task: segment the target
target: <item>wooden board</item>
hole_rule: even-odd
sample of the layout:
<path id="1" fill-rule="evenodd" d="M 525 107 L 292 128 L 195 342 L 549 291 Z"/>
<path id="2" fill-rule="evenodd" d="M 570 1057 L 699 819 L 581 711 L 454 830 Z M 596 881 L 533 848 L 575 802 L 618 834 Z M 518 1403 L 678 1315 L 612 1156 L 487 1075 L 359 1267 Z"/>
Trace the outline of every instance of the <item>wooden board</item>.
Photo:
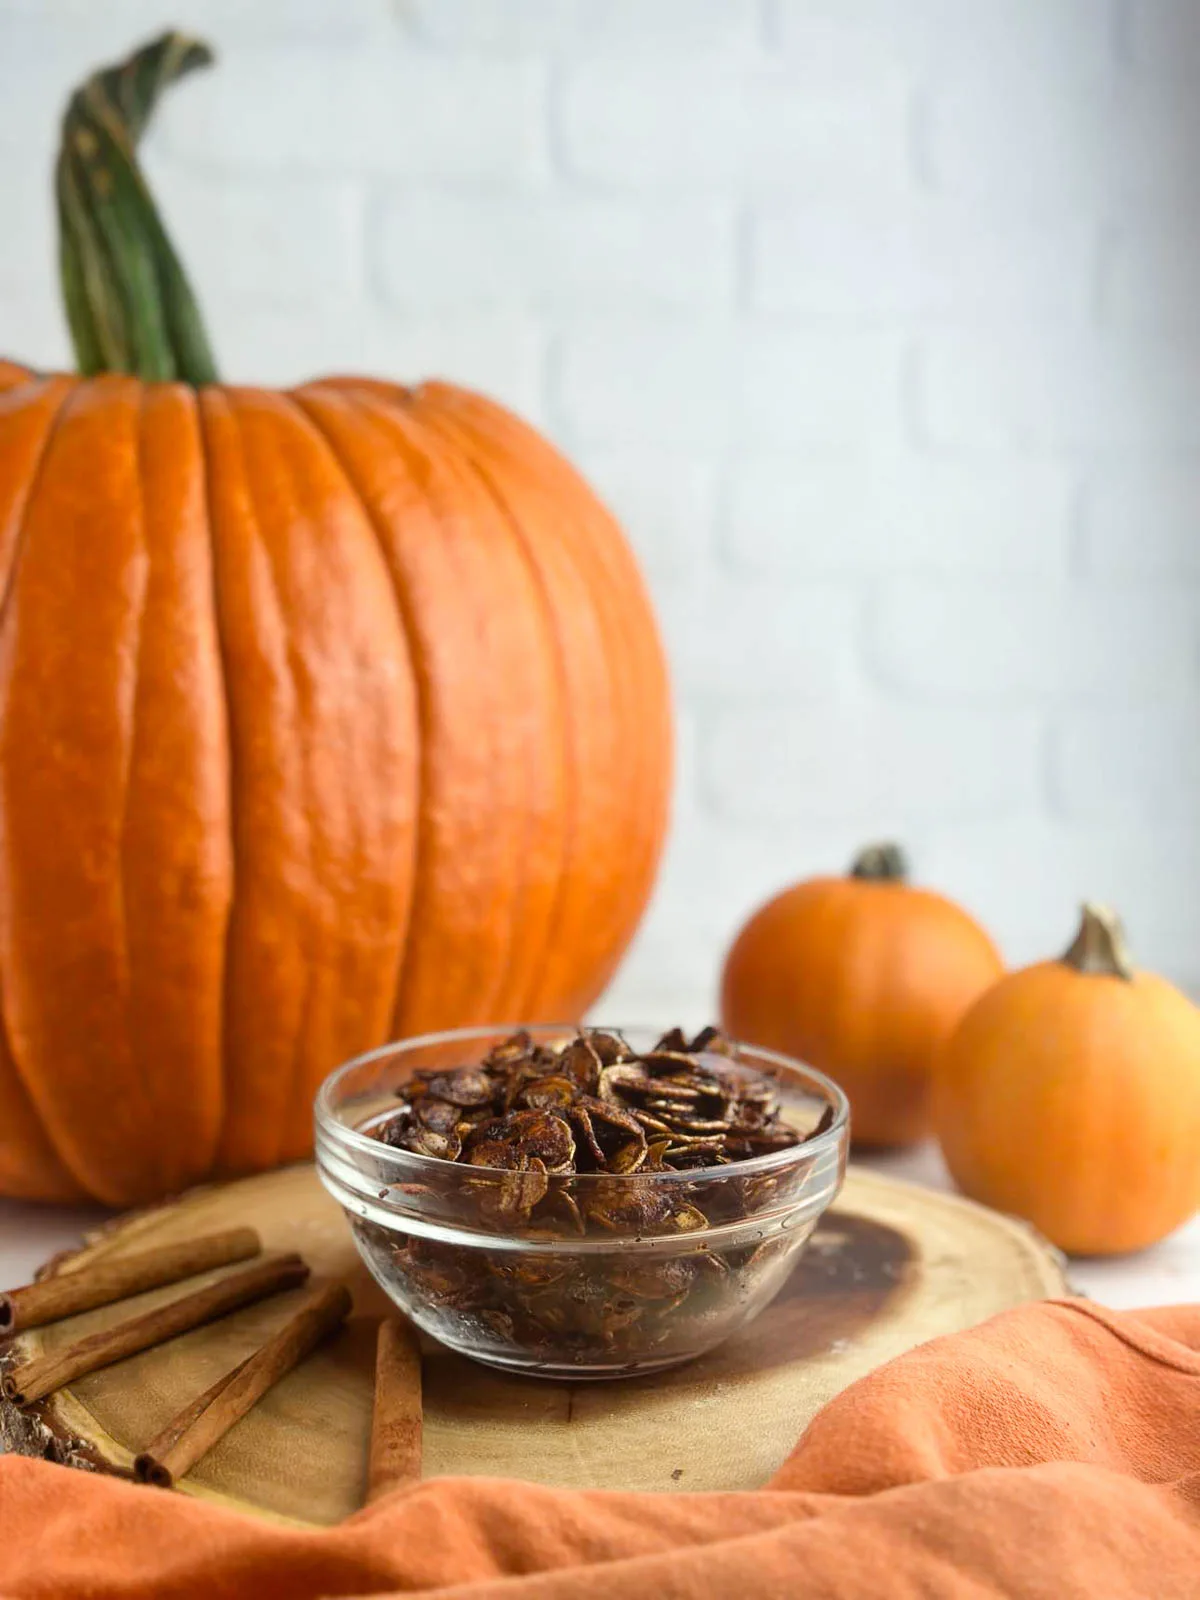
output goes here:
<path id="1" fill-rule="evenodd" d="M 823 1221 L 780 1297 L 741 1336 L 690 1365 L 648 1378 L 575 1385 L 501 1375 L 426 1343 L 424 1353 L 424 1474 L 504 1474 L 556 1485 L 671 1491 L 761 1486 L 780 1465 L 811 1416 L 849 1382 L 924 1339 L 973 1325 L 1002 1308 L 1066 1291 L 1060 1258 L 1023 1225 L 958 1198 L 851 1169 L 838 1205 Z M 181 1486 L 188 1493 L 293 1522 L 329 1524 L 357 1509 L 362 1500 L 371 1404 L 374 1329 L 384 1298 L 359 1263 L 346 1222 L 309 1167 L 303 1166 L 189 1194 L 175 1203 L 121 1220 L 73 1255 L 56 1258 L 45 1270 L 63 1273 L 89 1261 L 244 1222 L 258 1227 L 268 1248 L 300 1250 L 319 1278 L 344 1277 L 355 1292 L 355 1314 L 340 1336 L 285 1379 L 200 1462 Z M 0 1436 L 11 1447 L 106 1470 L 128 1471 L 137 1450 L 180 1409 L 287 1318 L 295 1293 L 253 1307 L 72 1384 L 30 1414 L 7 1408 L 0 1417 Z M 179 1293 L 174 1287 L 31 1332 L 14 1344 L 21 1360 Z"/>

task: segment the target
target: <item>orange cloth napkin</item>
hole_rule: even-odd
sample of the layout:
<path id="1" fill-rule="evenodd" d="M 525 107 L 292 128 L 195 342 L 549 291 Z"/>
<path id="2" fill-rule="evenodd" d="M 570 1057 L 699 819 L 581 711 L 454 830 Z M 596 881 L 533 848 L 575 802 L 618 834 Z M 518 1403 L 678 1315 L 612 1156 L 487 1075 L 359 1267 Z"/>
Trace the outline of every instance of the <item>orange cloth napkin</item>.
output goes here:
<path id="1" fill-rule="evenodd" d="M 775 1600 L 1036 1597 L 1040 1600 L 1196 1600 L 1200 1595 L 1200 1306 L 1118 1314 L 1078 1300 L 1026 1305 L 971 1331 L 923 1345 L 851 1387 L 816 1417 L 776 1480 L 760 1492 L 662 1495 L 554 1491 L 512 1481 L 471 1478 L 433 1480 L 395 1492 L 336 1528 L 308 1533 L 273 1527 L 175 1495 L 13 1457 L 0 1458 L 0 1593 L 12 1600 L 191 1600 L 306 1600 L 319 1596 L 419 1594 L 429 1600 Z"/>

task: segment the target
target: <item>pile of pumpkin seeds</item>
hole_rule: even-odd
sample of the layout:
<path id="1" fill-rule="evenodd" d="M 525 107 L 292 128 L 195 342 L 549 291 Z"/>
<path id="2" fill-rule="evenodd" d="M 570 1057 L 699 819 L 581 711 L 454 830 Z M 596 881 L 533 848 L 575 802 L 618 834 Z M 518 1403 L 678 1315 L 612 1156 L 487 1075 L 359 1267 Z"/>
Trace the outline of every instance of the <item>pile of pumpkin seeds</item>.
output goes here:
<path id="1" fill-rule="evenodd" d="M 801 1144 L 829 1127 L 831 1111 L 804 1134 L 783 1119 L 775 1082 L 740 1063 L 718 1029 L 708 1028 L 690 1040 L 674 1028 L 641 1054 L 616 1032 L 587 1029 L 550 1044 L 520 1032 L 497 1044 L 479 1063 L 417 1074 L 404 1085 L 399 1109 L 370 1129 L 385 1145 L 435 1158 L 420 1179 L 399 1185 L 411 1195 L 422 1189 L 483 1230 L 562 1241 L 562 1253 L 521 1256 L 414 1236 L 378 1240 L 390 1255 L 402 1295 L 433 1325 L 453 1320 L 461 1341 L 467 1323 L 485 1340 L 535 1358 L 589 1362 L 629 1361 L 631 1366 L 718 1330 L 756 1283 L 780 1267 L 781 1241 L 717 1251 L 685 1239 L 720 1223 L 740 1221 L 794 1194 L 805 1181 L 805 1169 L 738 1174 L 737 1163 Z M 640 1258 L 619 1253 L 620 1240 L 681 1236 L 681 1254 Z M 613 1236 L 615 1253 L 572 1256 L 570 1239 L 585 1236 Z M 728 1168 L 728 1181 L 688 1182 L 715 1168 Z"/>
<path id="2" fill-rule="evenodd" d="M 557 1043 L 539 1044 L 523 1031 L 495 1046 L 478 1065 L 417 1075 L 404 1088 L 402 1106 L 377 1132 L 392 1147 L 476 1166 L 522 1172 L 628 1174 L 724 1165 L 798 1144 L 802 1135 L 781 1118 L 777 1088 L 770 1078 L 736 1064 L 720 1031 L 709 1027 L 689 1042 L 677 1027 L 664 1034 L 651 1050 L 638 1055 L 619 1034 L 592 1029 Z"/>

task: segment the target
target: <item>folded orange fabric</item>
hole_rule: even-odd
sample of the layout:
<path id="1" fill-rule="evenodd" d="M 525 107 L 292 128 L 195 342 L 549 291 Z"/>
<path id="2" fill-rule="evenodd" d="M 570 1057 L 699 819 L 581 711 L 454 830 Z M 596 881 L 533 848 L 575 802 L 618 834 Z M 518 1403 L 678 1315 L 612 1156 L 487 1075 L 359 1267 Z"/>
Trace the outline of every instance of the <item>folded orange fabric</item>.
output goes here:
<path id="1" fill-rule="evenodd" d="M 1025 1305 L 972 1331 L 921 1346 L 846 1390 L 814 1420 L 776 1480 L 761 1492 L 663 1496 L 555 1491 L 511 1481 L 470 1478 L 434 1480 L 396 1492 L 334 1529 L 310 1533 L 273 1527 L 187 1499 L 12 1456 L 0 1459 L 0 1592 L 10 1600 L 191 1600 L 306 1600 L 320 1596 L 420 1595 L 435 1600 L 596 1600 L 616 1594 L 645 1600 L 781 1600 L 795 1596 L 874 1600 L 996 1597 L 1047 1600 L 1195 1600 L 1200 1594 L 1200 1305 L 1120 1315 L 1078 1300 Z"/>

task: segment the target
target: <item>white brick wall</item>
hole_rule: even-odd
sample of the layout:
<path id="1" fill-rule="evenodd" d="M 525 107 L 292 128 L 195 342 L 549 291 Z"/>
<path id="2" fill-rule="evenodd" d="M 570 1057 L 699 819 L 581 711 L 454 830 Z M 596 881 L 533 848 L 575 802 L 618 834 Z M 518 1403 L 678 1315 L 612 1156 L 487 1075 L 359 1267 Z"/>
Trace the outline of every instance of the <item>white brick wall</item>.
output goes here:
<path id="1" fill-rule="evenodd" d="M 849 438 L 893 436 L 900 425 L 903 345 L 894 331 L 831 330 L 719 318 L 699 327 L 695 319 L 652 317 L 591 319 L 581 315 L 560 337 L 557 382 L 551 385 L 564 438 L 592 443 L 644 441 L 650 435 L 670 444 L 741 451 L 764 447 L 786 451 L 797 444 L 838 444 Z M 813 381 L 800 381 L 800 374 L 813 374 Z"/>
<path id="2" fill-rule="evenodd" d="M 909 98 L 903 80 L 891 71 L 866 76 L 851 71 L 833 83 L 826 74 L 736 58 L 690 61 L 664 49 L 657 59 L 593 60 L 562 70 L 556 99 L 562 158 L 567 177 L 610 187 L 737 191 L 749 197 L 766 194 L 828 195 L 832 185 L 856 191 L 905 192 L 910 178 L 908 135 Z"/>
<path id="3" fill-rule="evenodd" d="M 782 881 L 840 865 L 865 837 L 896 831 L 922 870 L 985 916 L 1015 960 L 1063 944 L 1082 893 L 1121 904 L 1144 959 L 1196 986 L 1200 979 L 1200 294 L 1200 4 L 1192 0 L 195 0 L 169 13 L 216 44 L 222 65 L 175 93 L 149 143 L 147 165 L 199 285 L 227 375 L 272 382 L 353 366 L 409 378 L 433 371 L 487 388 L 546 428 L 575 456 L 625 520 L 658 599 L 680 701 L 680 781 L 675 828 L 655 905 L 606 1009 L 616 1014 L 707 1016 L 720 955 L 740 917 Z M 82 71 L 163 25 L 159 0 L 0 0 L 0 349 L 49 365 L 67 359 L 54 282 L 49 169 L 61 100 Z"/>
<path id="4" fill-rule="evenodd" d="M 389 302 L 426 311 L 467 306 L 515 306 L 563 313 L 645 306 L 701 311 L 726 307 L 732 298 L 735 274 L 735 213 L 727 202 L 578 195 L 418 191 L 409 187 L 383 197 L 375 223 L 376 269 L 381 293 Z"/>

